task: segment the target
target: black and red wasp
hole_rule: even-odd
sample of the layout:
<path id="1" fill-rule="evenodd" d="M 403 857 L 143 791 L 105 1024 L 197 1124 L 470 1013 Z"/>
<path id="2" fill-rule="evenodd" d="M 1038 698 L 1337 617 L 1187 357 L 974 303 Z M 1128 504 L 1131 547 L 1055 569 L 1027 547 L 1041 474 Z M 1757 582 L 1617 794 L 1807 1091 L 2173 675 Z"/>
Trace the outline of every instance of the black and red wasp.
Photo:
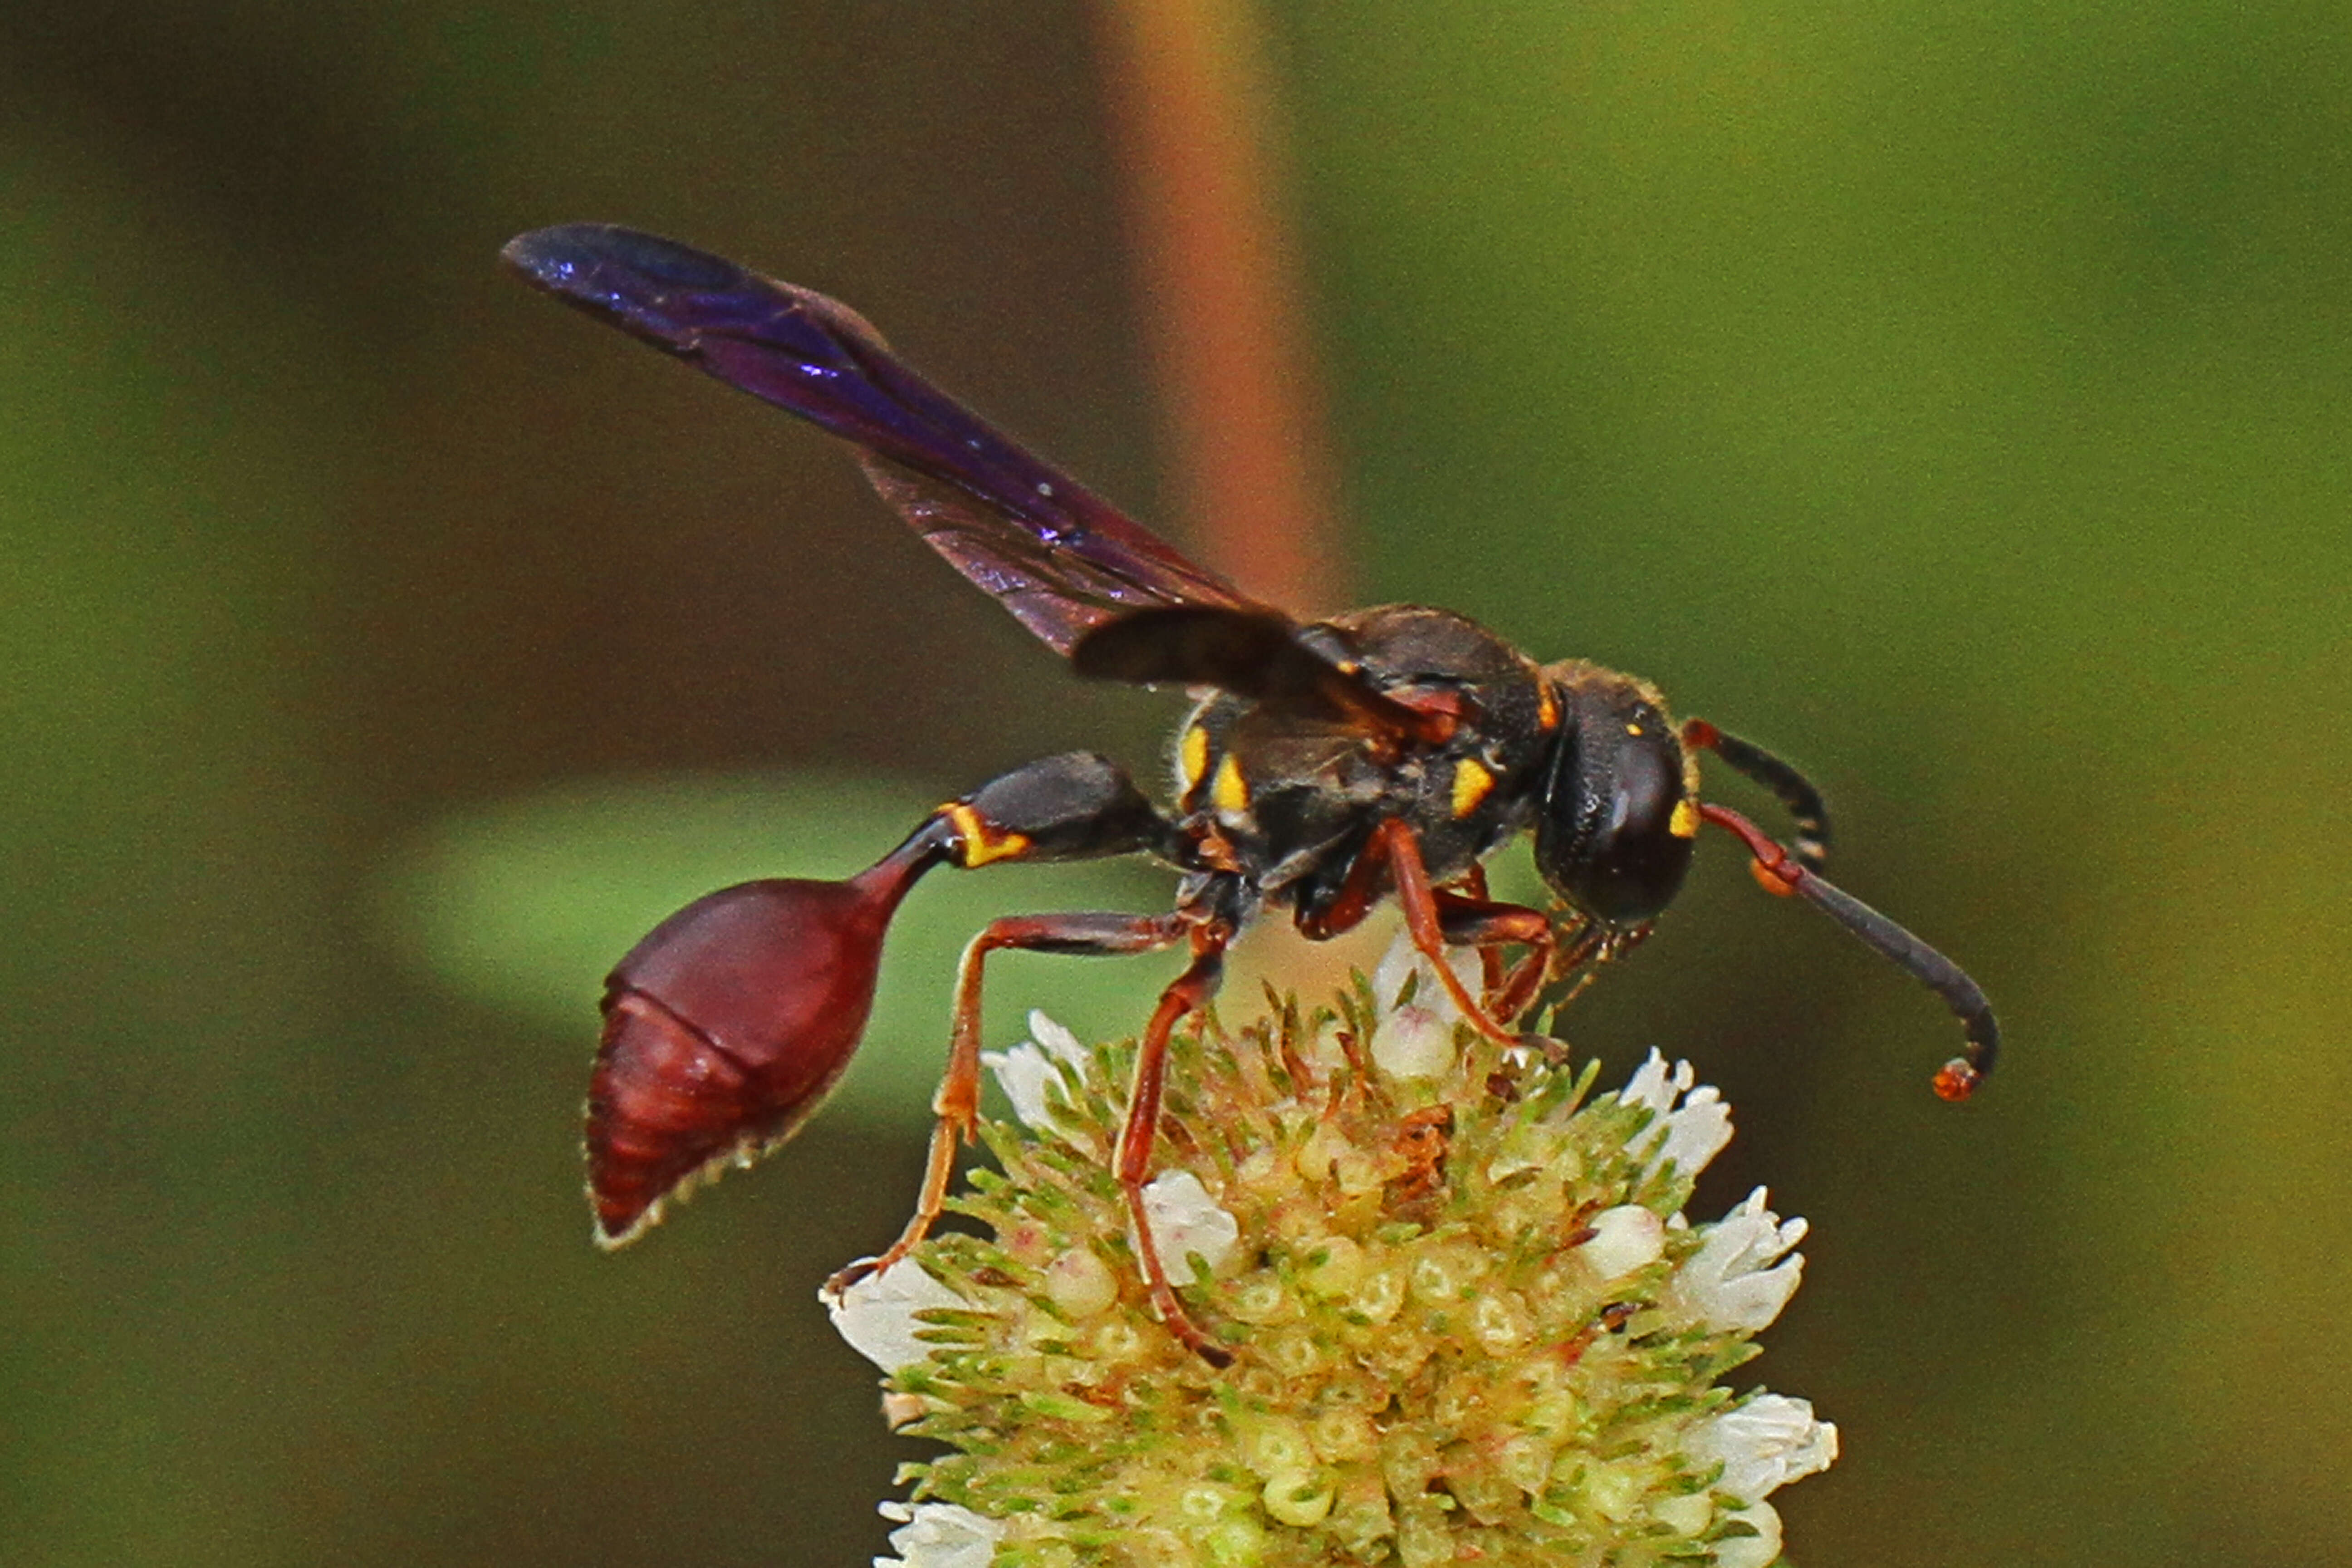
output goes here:
<path id="1" fill-rule="evenodd" d="M 1349 931 L 1389 896 L 1466 1019 L 1501 1042 L 1552 981 L 1637 942 L 1680 889 L 1703 823 L 1737 834 L 1768 889 L 1802 897 L 1936 991 L 1964 1024 L 1968 1047 L 1934 1080 L 1945 1099 L 1965 1099 L 1994 1064 L 1998 1026 L 1979 987 L 1941 954 L 1820 876 L 1830 837 L 1822 796 L 1792 766 L 1699 720 L 1675 725 L 1648 682 L 1577 660 L 1539 665 L 1463 616 L 1421 605 L 1383 605 L 1306 623 L 1245 596 L 949 398 L 897 357 L 866 321 L 839 302 L 663 238 L 608 226 L 569 225 L 522 235 L 503 254 L 526 281 L 851 443 L 873 486 L 922 538 L 1085 677 L 1202 690 L 1175 742 L 1176 805 L 1163 810 L 1105 756 L 1076 752 L 1025 764 L 939 808 L 875 866 L 845 880 L 753 880 L 708 895 L 661 922 L 611 973 L 588 1105 L 588 1177 L 600 1242 L 623 1245 L 658 1218 L 666 1198 L 730 1163 L 746 1163 L 793 1133 L 847 1064 L 867 1019 L 887 921 L 913 884 L 930 869 L 1149 854 L 1181 876 L 1173 910 L 1160 914 L 1070 913 L 1001 918 L 978 933 L 962 957 L 926 1178 L 908 1228 L 886 1253 L 837 1277 L 838 1285 L 903 1258 L 941 1214 L 956 1146 L 977 1128 L 982 978 L 988 954 L 1004 948 L 1096 955 L 1183 949 L 1190 958 L 1142 1029 L 1116 1164 L 1150 1299 L 1171 1331 L 1212 1363 L 1231 1359 L 1178 1301 L 1143 1214 L 1171 1030 L 1214 994 L 1225 949 L 1244 924 L 1271 908 L 1315 940 Z M 1793 849 L 1696 793 L 1702 751 L 1763 786 L 1792 814 Z M 1526 830 L 1561 916 L 1486 897 L 1482 859 Z M 1449 944 L 1486 953 L 1485 994 L 1475 997 L 1441 955 Z"/>

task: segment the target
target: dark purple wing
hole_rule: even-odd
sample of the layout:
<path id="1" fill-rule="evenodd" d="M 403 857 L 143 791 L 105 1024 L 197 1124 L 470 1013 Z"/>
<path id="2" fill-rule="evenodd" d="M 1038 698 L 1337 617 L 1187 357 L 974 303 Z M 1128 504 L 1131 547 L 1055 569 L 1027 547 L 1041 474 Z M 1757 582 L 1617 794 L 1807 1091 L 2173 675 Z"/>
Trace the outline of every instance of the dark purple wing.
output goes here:
<path id="1" fill-rule="evenodd" d="M 1066 656 L 1090 628 L 1139 608 L 1192 605 L 1264 610 L 1223 579 L 1196 565 L 1104 500 L 1003 436 L 894 357 L 877 332 L 852 310 L 823 295 L 751 273 L 729 261 L 666 239 L 617 226 L 583 224 L 541 229 L 510 241 L 503 257 L 526 280 L 739 388 L 803 416 L 859 447 L 875 487 L 926 541 L 971 582 L 1000 600 L 1031 632 Z"/>

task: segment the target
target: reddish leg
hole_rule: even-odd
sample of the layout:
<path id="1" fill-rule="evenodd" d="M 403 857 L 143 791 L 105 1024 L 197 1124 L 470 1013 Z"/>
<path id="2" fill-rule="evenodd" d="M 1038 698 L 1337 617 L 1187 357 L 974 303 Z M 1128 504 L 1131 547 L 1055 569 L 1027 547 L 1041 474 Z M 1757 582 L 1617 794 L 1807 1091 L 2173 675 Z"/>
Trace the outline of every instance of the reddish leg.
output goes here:
<path id="1" fill-rule="evenodd" d="M 1313 940 L 1324 940 L 1352 929 L 1365 918 L 1381 892 L 1381 873 L 1386 869 L 1415 947 L 1430 959 L 1437 975 L 1463 1014 L 1484 1035 L 1508 1047 L 1524 1043 L 1496 1022 L 1478 1001 L 1475 1001 L 1444 957 L 1447 941 L 1438 895 L 1433 889 L 1414 831 L 1400 818 L 1386 818 L 1377 826 L 1356 858 L 1339 893 L 1317 913 L 1300 912 L 1296 919 L 1299 929 Z M 1444 897 L 1461 907 L 1497 911 L 1517 910 L 1517 906 L 1478 904 L 1451 894 Z M 1517 933 L 1496 938 L 1506 942 L 1534 940 Z M 1537 911 L 1525 910 L 1535 921 L 1544 920 Z"/>
<path id="2" fill-rule="evenodd" d="M 1402 820 L 1389 817 L 1373 831 L 1357 867 L 1386 865 L 1412 942 L 1425 957 L 1465 1018 L 1483 1034 L 1504 1046 L 1519 1046 L 1520 1038 L 1495 1021 L 1478 1001 L 1475 1001 L 1445 959 L 1446 937 L 1439 908 L 1414 832 Z"/>
<path id="3" fill-rule="evenodd" d="M 901 1236 L 878 1258 L 853 1264 L 834 1275 L 826 1289 L 836 1291 L 898 1262 L 923 1240 L 944 1209 L 958 1143 L 971 1142 L 976 1132 L 980 1093 L 982 976 L 987 953 L 1006 949 L 1094 955 L 1146 953 L 1175 944 L 1192 926 L 1181 915 L 1138 917 L 1116 914 L 1077 913 L 1006 918 L 992 922 L 967 945 L 960 966 L 948 1068 L 932 1103 L 936 1117 L 924 1181 L 913 1214 Z"/>
<path id="4" fill-rule="evenodd" d="M 1463 876 L 1435 889 L 1442 904 L 1451 895 L 1455 900 L 1484 904 L 1491 901 L 1487 879 L 1482 865 L 1475 864 Z M 1491 1000 L 1504 988 L 1507 980 L 1498 946 L 1481 946 L 1480 951 L 1483 994 Z"/>
<path id="5" fill-rule="evenodd" d="M 1162 1321 L 1177 1338 L 1213 1366 L 1229 1366 L 1234 1357 L 1193 1320 L 1176 1294 L 1159 1252 L 1142 1198 L 1160 1120 L 1169 1043 L 1174 1025 L 1211 998 L 1221 978 L 1223 952 L 1234 934 L 1230 927 L 1218 923 L 1197 926 L 1192 931 L 1193 961 L 1164 991 L 1139 1043 L 1133 1081 L 1117 1156 L 1117 1174 L 1124 1195 L 1145 1284 Z"/>
<path id="6" fill-rule="evenodd" d="M 1484 967 L 1483 1002 L 1492 1016 L 1506 1023 L 1516 1021 L 1527 1009 L 1549 970 L 1555 954 L 1556 934 L 1549 915 L 1527 907 L 1436 889 L 1434 895 L 1445 940 L 1452 946 L 1473 946 L 1479 951 Z M 1508 945 L 1524 946 L 1529 951 L 1505 974 L 1499 951 Z"/>
<path id="7" fill-rule="evenodd" d="M 1652 928 L 1648 922 L 1627 928 L 1614 928 L 1586 919 L 1570 940 L 1555 951 L 1547 978 L 1552 988 L 1542 996 L 1541 1003 L 1556 1011 L 1574 1001 L 1597 976 L 1600 964 L 1615 958 L 1644 940 Z"/>

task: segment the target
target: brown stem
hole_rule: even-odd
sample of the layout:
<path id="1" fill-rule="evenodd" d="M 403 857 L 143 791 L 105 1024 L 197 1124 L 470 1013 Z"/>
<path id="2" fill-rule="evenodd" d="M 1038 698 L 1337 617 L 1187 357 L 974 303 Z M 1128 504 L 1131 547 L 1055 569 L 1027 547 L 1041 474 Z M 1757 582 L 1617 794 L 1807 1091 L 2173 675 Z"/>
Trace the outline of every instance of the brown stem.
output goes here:
<path id="1" fill-rule="evenodd" d="M 1147 327 L 1171 429 L 1173 489 L 1191 532 L 1211 562 L 1249 593 L 1291 610 L 1323 614 L 1345 603 L 1312 356 L 1293 293 L 1297 261 L 1278 189 L 1278 162 L 1267 144 L 1273 102 L 1262 79 L 1256 19 L 1248 0 L 1105 0 L 1100 30 L 1114 125 L 1125 169 L 1131 248 L 1140 273 Z"/>

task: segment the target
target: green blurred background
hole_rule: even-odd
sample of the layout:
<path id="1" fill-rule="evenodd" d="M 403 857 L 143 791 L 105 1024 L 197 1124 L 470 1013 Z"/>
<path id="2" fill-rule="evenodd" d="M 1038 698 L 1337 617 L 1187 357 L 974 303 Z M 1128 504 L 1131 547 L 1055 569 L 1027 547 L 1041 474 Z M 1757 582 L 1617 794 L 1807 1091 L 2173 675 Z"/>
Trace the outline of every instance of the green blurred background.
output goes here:
<path id="1" fill-rule="evenodd" d="M 832 445 L 524 293 L 493 265 L 513 231 L 593 217 L 667 231 L 849 299 L 948 384 L 1148 517 L 1167 493 L 1094 10 L 1071 4 L 19 5 L 0 11 L 0 586 L 5 1027 L 0 1045 L 0 1562 L 48 1565 L 846 1564 L 880 1546 L 872 1505 L 909 1448 L 878 1435 L 870 1370 L 825 1331 L 815 1284 L 894 1232 L 912 1191 L 953 941 L 992 911 L 1161 897 L 1150 875 L 1003 873 L 925 887 L 849 1100 L 752 1178 L 735 1177 L 620 1258 L 588 1247 L 575 1131 L 601 966 L 672 903 L 740 876 L 861 865 L 929 802 L 1036 752 L 1096 744 L 1150 767 L 1167 701 L 1081 689 L 891 521 Z M 2000 1003 L 2013 1051 L 1980 1101 L 1956 1111 L 1925 1088 L 1953 1032 L 1931 999 L 1801 910 L 1759 897 L 1720 844 L 1657 939 L 1580 1005 L 1579 1043 L 1622 1068 L 1654 1043 L 1725 1086 L 1743 1128 L 1703 1207 L 1762 1183 L 1815 1225 L 1808 1281 L 1760 1370 L 1842 1424 L 1843 1462 L 1780 1500 L 1807 1563 L 2317 1562 L 2339 1557 L 2352 1437 L 2352 1140 L 2346 1136 L 2347 628 L 2352 621 L 2352 22 L 2340 5 L 1357 4 L 1267 6 L 1265 47 L 1358 594 L 1458 606 L 1543 654 L 1607 660 L 1807 763 L 1839 808 L 1841 879 L 1960 957 Z M 1040 1001 L 1114 1030 L 1159 977 L 1008 964 L 1003 1033 Z"/>

